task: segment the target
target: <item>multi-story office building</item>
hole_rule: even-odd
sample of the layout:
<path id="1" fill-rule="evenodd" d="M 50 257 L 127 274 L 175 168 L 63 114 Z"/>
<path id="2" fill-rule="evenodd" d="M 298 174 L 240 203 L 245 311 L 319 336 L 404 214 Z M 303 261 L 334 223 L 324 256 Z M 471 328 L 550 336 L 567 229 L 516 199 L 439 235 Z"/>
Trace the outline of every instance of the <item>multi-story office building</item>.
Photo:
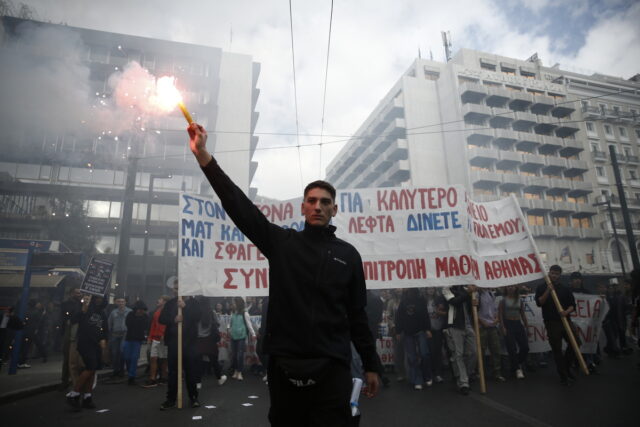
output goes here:
<path id="1" fill-rule="evenodd" d="M 486 201 L 515 194 L 526 215 L 543 257 L 547 262 L 560 264 L 567 270 L 595 274 L 616 271 L 600 225 L 606 217 L 599 218 L 595 207 L 598 170 L 593 168 L 587 129 L 582 114 L 582 96 L 593 96 L 593 92 L 584 93 L 575 89 L 575 82 L 568 85 L 558 69 L 542 67 L 536 56 L 525 61 L 463 49 L 447 64 L 418 58 L 393 87 L 327 169 L 327 179 L 340 188 L 403 186 L 463 185 L 477 200 Z M 638 152 L 633 143 L 637 131 L 629 118 L 624 128 L 633 154 Z M 619 81 L 620 85 L 639 87 L 636 83 Z"/>
<path id="2" fill-rule="evenodd" d="M 105 130 L 89 136 L 71 131 L 62 132 L 37 126 L 19 133 L 4 132 L 0 144 L 0 237 L 61 240 L 73 250 L 81 250 L 68 242 L 79 235 L 87 234 L 96 239 L 95 248 L 100 257 L 117 260 L 123 234 L 121 228 L 130 229 L 124 238 L 129 237 L 127 266 L 124 278 L 128 295 L 145 297 L 146 301 L 169 290 L 164 287 L 167 277 L 176 274 L 178 243 L 178 195 L 180 191 L 209 194 L 211 190 L 189 150 L 186 123 L 178 110 L 169 115 L 151 120 L 149 128 L 131 127 L 118 131 Z M 45 51 L 24 38 L 25 33 L 41 30 L 52 30 L 72 34 L 80 41 L 76 45 L 88 76 L 89 93 L 95 104 L 108 103 L 113 96 L 109 78 L 133 60 L 156 76 L 175 75 L 180 82 L 185 102 L 195 118 L 209 130 L 209 142 L 221 164 L 240 187 L 252 196 L 258 192 L 249 186 L 258 165 L 252 159 L 258 140 L 253 134 L 258 117 L 255 107 L 259 93 L 256 85 L 261 67 L 250 56 L 224 52 L 218 48 L 84 29 L 6 17 L 2 17 L 3 36 L 0 40 L 1 61 L 19 61 L 40 65 L 56 59 L 56 51 Z M 131 226 L 123 219 L 123 208 L 132 203 Z M 11 100 L 3 99 L 3 116 L 8 113 Z M 1 85 L 11 85 L 12 81 L 2 80 Z"/>

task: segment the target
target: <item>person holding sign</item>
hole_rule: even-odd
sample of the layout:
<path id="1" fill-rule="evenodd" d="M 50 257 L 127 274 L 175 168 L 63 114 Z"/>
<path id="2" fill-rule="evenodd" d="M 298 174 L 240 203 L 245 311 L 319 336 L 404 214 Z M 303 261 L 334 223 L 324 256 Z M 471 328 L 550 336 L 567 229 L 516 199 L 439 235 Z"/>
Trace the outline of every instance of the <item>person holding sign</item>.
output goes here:
<path id="1" fill-rule="evenodd" d="M 552 288 L 545 282 L 541 283 L 536 289 L 535 298 L 536 304 L 542 308 L 542 314 L 546 330 L 549 343 L 551 347 L 558 373 L 561 379 L 561 384 L 565 385 L 569 385 L 569 380 L 575 380 L 574 376 L 571 372 L 570 367 L 572 362 L 576 357 L 568 338 L 561 320 L 561 316 L 567 318 L 571 327 L 575 332 L 575 328 L 571 322 L 569 316 L 575 309 L 576 303 L 571 289 L 563 285 L 560 280 L 562 269 L 559 265 L 552 265 L 549 270 L 548 276 L 557 294 L 563 310 L 559 313 L 551 297 L 551 292 Z M 563 338 L 567 343 L 567 347 L 565 353 L 562 352 L 562 342 Z"/>
<path id="2" fill-rule="evenodd" d="M 354 344 L 363 361 L 367 386 L 366 393 L 370 398 L 377 393 L 379 382 L 375 343 L 368 325 L 366 313 L 366 289 L 361 256 L 353 246 L 335 236 L 335 228 L 329 222 L 337 213 L 334 187 L 324 181 L 314 181 L 305 188 L 301 208 L 306 221 L 304 230 L 285 229 L 271 223 L 223 171 L 206 148 L 207 134 L 203 127 L 194 123 L 189 126 L 190 148 L 222 203 L 223 208 L 236 225 L 259 249 L 269 262 L 269 304 L 264 347 L 269 356 L 268 381 L 271 403 L 269 418 L 272 425 L 309 425 L 346 426 L 351 420 L 350 399 L 352 380 L 350 370 L 351 351 L 350 342 Z"/>

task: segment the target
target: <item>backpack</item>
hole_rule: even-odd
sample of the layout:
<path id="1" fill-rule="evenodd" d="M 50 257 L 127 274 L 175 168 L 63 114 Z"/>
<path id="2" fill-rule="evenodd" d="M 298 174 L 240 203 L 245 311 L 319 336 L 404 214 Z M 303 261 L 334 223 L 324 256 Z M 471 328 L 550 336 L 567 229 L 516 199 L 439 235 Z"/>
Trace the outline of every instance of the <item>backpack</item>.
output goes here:
<path id="1" fill-rule="evenodd" d="M 233 314 L 231 322 L 231 338 L 236 340 L 241 339 L 245 339 L 247 336 L 247 329 L 245 323 L 244 314 Z"/>

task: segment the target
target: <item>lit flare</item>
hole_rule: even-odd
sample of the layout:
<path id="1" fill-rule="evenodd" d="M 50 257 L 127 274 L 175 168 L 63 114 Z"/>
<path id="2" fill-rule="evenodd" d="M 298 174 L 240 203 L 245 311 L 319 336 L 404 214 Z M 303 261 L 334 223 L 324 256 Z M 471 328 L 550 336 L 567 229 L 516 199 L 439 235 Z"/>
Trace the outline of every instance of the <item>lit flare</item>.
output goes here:
<path id="1" fill-rule="evenodd" d="M 175 77 L 165 76 L 158 79 L 156 85 L 156 94 L 150 99 L 152 103 L 156 105 L 160 110 L 168 112 L 172 111 L 175 107 L 177 105 L 181 111 L 188 123 L 191 124 L 193 121 L 192 117 L 182 100 L 182 96 L 175 86 Z"/>

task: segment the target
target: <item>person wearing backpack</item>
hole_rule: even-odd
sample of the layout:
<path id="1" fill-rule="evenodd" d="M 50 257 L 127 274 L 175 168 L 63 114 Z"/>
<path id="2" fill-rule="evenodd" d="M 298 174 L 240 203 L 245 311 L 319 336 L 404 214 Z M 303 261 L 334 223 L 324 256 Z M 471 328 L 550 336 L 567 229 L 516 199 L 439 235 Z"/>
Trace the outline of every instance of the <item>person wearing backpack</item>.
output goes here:
<path id="1" fill-rule="evenodd" d="M 231 364 L 231 368 L 234 372 L 232 378 L 241 381 L 243 380 L 242 372 L 244 367 L 244 359 L 246 348 L 246 341 L 247 337 L 254 338 L 256 335 L 251 323 L 249 315 L 245 308 L 245 303 L 242 297 L 236 297 L 232 308 L 233 312 L 231 316 L 229 327 L 231 340 L 231 351 L 232 355 Z"/>

